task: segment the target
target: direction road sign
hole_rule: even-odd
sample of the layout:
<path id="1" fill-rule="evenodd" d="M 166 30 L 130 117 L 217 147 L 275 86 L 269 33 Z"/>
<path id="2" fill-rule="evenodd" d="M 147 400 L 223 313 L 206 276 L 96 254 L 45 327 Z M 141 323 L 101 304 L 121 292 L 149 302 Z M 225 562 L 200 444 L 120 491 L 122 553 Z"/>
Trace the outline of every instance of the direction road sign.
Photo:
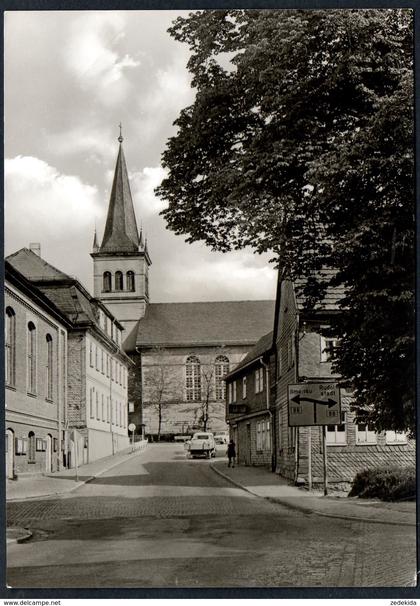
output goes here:
<path id="1" fill-rule="evenodd" d="M 333 425 L 341 424 L 341 411 L 340 390 L 336 383 L 301 383 L 303 384 L 288 385 L 288 400 L 289 426 Z"/>

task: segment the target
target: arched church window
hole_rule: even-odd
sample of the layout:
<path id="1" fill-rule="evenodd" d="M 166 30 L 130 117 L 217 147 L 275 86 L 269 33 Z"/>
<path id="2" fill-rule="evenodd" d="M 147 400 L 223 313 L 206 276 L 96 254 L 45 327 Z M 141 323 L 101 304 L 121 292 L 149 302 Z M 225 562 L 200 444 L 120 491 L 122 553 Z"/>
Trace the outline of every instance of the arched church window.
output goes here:
<path id="1" fill-rule="evenodd" d="M 46 363 L 46 369 L 47 391 L 47 399 L 52 400 L 53 396 L 53 341 L 51 335 L 47 333 L 46 338 L 46 346 L 47 350 Z"/>
<path id="2" fill-rule="evenodd" d="M 36 356 L 37 352 L 36 343 L 36 328 L 33 322 L 29 322 L 27 328 L 27 389 L 28 393 L 35 394 L 36 392 L 36 377 L 37 361 Z"/>
<path id="3" fill-rule="evenodd" d="M 115 290 L 118 291 L 122 291 L 123 289 L 123 275 L 121 271 L 117 271 L 115 274 Z"/>
<path id="4" fill-rule="evenodd" d="M 111 292 L 111 274 L 109 271 L 105 271 L 103 275 L 103 292 Z"/>
<path id="5" fill-rule="evenodd" d="M 224 400 L 226 392 L 226 385 L 223 377 L 229 372 L 229 359 L 225 356 L 221 355 L 216 357 L 215 362 L 215 374 L 216 400 Z"/>
<path id="6" fill-rule="evenodd" d="M 132 271 L 128 271 L 126 275 L 126 278 L 127 290 L 133 292 L 135 291 L 135 283 L 134 272 Z"/>
<path id="7" fill-rule="evenodd" d="M 201 398 L 201 372 L 200 363 L 199 359 L 195 356 L 189 356 L 186 361 L 186 401 L 199 401 Z"/>

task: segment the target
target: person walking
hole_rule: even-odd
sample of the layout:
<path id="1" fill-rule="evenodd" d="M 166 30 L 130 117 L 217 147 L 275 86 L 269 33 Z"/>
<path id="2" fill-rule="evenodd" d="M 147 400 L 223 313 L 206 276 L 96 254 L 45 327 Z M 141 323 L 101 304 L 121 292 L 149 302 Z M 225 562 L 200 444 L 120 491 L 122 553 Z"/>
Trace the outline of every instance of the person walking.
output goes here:
<path id="1" fill-rule="evenodd" d="M 236 454 L 236 449 L 235 442 L 231 439 L 228 445 L 227 449 L 228 463 L 228 467 L 233 467 L 235 466 Z"/>

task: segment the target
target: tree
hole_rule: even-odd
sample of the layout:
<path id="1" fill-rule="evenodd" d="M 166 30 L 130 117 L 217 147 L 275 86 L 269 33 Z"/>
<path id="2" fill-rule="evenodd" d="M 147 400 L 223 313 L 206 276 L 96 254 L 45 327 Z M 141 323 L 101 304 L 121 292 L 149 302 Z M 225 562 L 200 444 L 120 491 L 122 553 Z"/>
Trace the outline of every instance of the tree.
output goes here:
<path id="1" fill-rule="evenodd" d="M 157 440 L 160 441 L 162 426 L 166 410 L 172 405 L 178 402 L 176 398 L 177 390 L 176 380 L 172 368 L 167 362 L 165 358 L 165 350 L 156 346 L 151 353 L 152 358 L 143 368 L 144 389 L 143 390 L 143 409 L 152 408 L 157 413 L 158 423 Z"/>
<path id="2" fill-rule="evenodd" d="M 224 251 L 250 246 L 258 253 L 270 251 L 285 277 L 307 277 L 305 292 L 308 305 L 320 299 L 328 286 L 345 285 L 346 296 L 340 302 L 342 313 L 332 327 L 341 340 L 335 363 L 338 370 L 355 388 L 355 409 L 377 428 L 403 429 L 414 428 L 413 345 L 414 221 L 412 10 L 238 10 L 198 12 L 176 20 L 169 33 L 176 39 L 189 45 L 192 54 L 188 64 L 197 93 L 194 104 L 182 110 L 176 122 L 178 133 L 168 141 L 162 164 L 169 171 L 156 193 L 169 203 L 162 213 L 171 229 L 191 242 L 202 240 L 214 249 Z M 333 268 L 331 281 L 318 279 L 321 268 Z"/>

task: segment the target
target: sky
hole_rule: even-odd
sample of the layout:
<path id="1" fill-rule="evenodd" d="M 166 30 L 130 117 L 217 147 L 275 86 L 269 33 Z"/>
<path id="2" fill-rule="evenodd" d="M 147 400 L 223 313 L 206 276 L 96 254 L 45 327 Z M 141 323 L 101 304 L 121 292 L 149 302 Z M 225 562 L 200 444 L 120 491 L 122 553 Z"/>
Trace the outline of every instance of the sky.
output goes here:
<path id="1" fill-rule="evenodd" d="M 78 278 L 92 293 L 92 260 L 90 255 L 95 227 L 101 242 L 118 149 L 119 123 L 122 122 L 123 143 L 137 220 L 147 238 L 152 264 L 150 271 L 150 289 L 152 302 L 271 299 L 275 297 L 276 274 L 269 262 L 269 256 L 257 256 L 250 250 L 217 254 L 201 243 L 187 244 L 184 237 L 173 235 L 159 214 L 165 204 L 152 193 L 165 175 L 160 159 L 168 138 L 176 133 L 173 123 L 181 109 L 193 103 L 195 95 L 186 66 L 189 55 L 188 47 L 172 39 L 166 31 L 171 23 L 183 11 L 18 11 L 5 13 L 5 250 L 6 256 L 33 242 L 40 243 L 42 257 L 63 271 Z"/>

